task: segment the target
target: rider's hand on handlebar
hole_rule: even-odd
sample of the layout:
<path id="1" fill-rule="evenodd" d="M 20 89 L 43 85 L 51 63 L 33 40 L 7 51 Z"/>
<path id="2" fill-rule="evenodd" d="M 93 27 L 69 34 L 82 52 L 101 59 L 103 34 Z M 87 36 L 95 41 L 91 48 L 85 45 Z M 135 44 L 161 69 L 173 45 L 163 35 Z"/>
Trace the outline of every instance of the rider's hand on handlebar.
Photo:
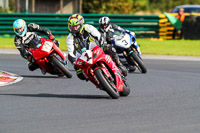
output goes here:
<path id="1" fill-rule="evenodd" d="M 54 40 L 55 38 L 56 37 L 51 34 L 49 34 L 48 37 L 50 40 Z"/>
<path id="2" fill-rule="evenodd" d="M 58 48 L 60 44 L 58 40 L 53 40 L 53 41 L 57 46 Z"/>

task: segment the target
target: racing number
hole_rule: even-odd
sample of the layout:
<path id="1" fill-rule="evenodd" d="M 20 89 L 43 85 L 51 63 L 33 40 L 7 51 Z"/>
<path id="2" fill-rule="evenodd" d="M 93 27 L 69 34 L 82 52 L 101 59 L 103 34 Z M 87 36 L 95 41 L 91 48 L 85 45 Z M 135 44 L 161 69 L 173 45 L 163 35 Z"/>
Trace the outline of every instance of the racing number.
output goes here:
<path id="1" fill-rule="evenodd" d="M 87 62 L 88 61 L 92 58 L 88 56 L 88 54 L 87 52 L 84 56 L 87 58 Z"/>
<path id="2" fill-rule="evenodd" d="M 128 45 L 127 41 L 125 40 L 121 41 L 125 43 L 124 45 Z"/>

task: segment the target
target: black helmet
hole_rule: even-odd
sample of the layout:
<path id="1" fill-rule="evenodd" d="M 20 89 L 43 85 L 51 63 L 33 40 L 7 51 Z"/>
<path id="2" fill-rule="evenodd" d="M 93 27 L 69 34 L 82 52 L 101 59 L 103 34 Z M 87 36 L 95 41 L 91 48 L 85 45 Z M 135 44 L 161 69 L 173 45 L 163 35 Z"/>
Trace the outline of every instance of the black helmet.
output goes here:
<path id="1" fill-rule="evenodd" d="M 106 32 L 107 32 L 110 26 L 110 21 L 109 17 L 101 17 L 99 20 L 99 27 L 105 31 Z"/>

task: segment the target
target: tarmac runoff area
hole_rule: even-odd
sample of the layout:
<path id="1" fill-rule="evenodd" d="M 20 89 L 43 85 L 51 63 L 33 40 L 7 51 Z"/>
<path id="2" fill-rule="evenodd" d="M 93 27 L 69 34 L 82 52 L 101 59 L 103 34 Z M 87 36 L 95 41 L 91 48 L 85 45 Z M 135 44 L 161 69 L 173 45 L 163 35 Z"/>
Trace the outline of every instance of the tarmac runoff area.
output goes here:
<path id="1" fill-rule="evenodd" d="M 144 59 L 162 60 L 175 60 L 179 61 L 177 60 L 184 61 L 200 61 L 200 57 L 186 56 L 175 56 L 159 55 L 149 55 L 143 54 L 142 57 Z M 20 81 L 24 78 L 19 76 L 15 74 L 14 74 L 1 70 L 0 71 L 0 86 L 3 86 L 15 83 Z M 19 51 L 16 49 L 0 49 L 0 54 L 19 54 Z M 67 51 L 64 51 L 64 53 L 67 53 Z"/>

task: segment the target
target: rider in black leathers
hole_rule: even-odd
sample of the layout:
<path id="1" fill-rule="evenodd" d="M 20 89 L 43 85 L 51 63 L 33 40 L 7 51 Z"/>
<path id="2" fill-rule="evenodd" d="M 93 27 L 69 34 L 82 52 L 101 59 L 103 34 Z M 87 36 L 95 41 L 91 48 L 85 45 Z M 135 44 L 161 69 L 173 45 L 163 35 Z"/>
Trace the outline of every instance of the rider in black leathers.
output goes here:
<path id="1" fill-rule="evenodd" d="M 141 57 L 141 53 L 139 45 L 138 45 L 136 40 L 135 33 L 128 30 L 124 29 L 117 25 L 110 23 L 110 21 L 109 17 L 101 17 L 99 20 L 99 29 L 100 33 L 104 36 L 104 38 L 108 45 L 107 46 L 108 50 L 109 48 L 108 52 L 114 53 L 118 52 L 114 49 L 113 49 L 111 41 L 113 39 L 113 35 L 115 31 L 118 31 L 119 33 L 128 32 L 132 34 L 133 36 L 132 40 L 133 40 L 135 46 L 137 51 L 138 51 L 138 52 Z M 130 67 L 129 65 L 129 70 L 130 68 L 131 67 L 132 70 L 135 70 L 136 68 L 134 65 L 133 69 L 131 65 Z M 118 56 L 117 53 L 116 56 Z"/>
<path id="2" fill-rule="evenodd" d="M 43 34 L 44 34 L 58 46 L 59 46 L 59 43 L 52 34 L 51 31 L 36 24 L 32 23 L 28 24 L 28 27 L 23 19 L 18 19 L 14 21 L 13 26 L 14 31 L 16 34 L 14 41 L 16 48 L 20 51 L 20 55 L 25 59 L 27 59 L 30 63 L 28 65 L 29 70 L 32 71 L 33 71 L 39 67 L 32 57 L 32 55 L 28 50 L 29 48 L 35 44 L 37 44 L 41 43 L 40 35 L 39 37 L 35 32 L 39 32 Z"/>

